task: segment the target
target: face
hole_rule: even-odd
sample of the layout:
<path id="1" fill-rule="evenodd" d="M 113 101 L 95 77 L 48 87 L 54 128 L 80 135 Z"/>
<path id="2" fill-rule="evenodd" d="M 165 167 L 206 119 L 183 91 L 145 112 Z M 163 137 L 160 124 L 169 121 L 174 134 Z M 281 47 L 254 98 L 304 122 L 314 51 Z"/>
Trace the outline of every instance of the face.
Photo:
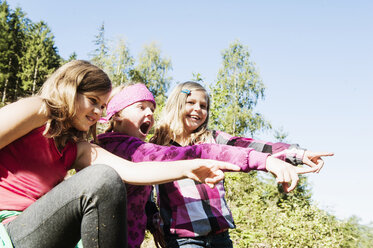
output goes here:
<path id="1" fill-rule="evenodd" d="M 189 134 L 196 130 L 199 127 L 204 123 L 206 119 L 208 114 L 207 109 L 207 100 L 206 95 L 204 91 L 192 91 L 189 95 L 186 100 L 185 112 L 183 118 L 185 131 L 189 133 Z"/>
<path id="2" fill-rule="evenodd" d="M 101 117 L 102 113 L 105 108 L 110 95 L 110 92 L 105 93 L 89 92 L 82 94 L 78 93 L 77 98 L 75 102 L 77 110 L 75 116 L 73 117 L 72 124 L 73 127 L 80 131 L 88 131 L 90 127 L 96 123 Z"/>
<path id="3" fill-rule="evenodd" d="M 153 103 L 148 101 L 141 101 L 143 102 L 138 102 L 131 105 L 122 110 L 120 114 L 117 114 L 113 117 L 116 122 L 114 126 L 114 131 L 122 133 L 131 136 L 136 137 L 144 141 L 148 133 L 154 124 L 154 120 L 153 115 L 155 108 Z"/>

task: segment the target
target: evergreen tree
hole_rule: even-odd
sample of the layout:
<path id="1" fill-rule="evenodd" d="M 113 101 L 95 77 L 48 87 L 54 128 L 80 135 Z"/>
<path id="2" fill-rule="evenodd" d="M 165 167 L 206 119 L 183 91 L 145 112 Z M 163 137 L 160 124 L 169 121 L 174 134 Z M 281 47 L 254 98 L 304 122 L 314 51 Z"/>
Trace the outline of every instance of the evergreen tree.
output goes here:
<path id="1" fill-rule="evenodd" d="M 105 26 L 103 22 L 99 29 L 99 32 L 95 37 L 94 43 L 96 47 L 96 49 L 92 52 L 91 57 L 91 62 L 95 65 L 104 70 L 106 69 L 105 67 L 107 63 L 108 49 L 106 42 L 105 35 Z"/>
<path id="2" fill-rule="evenodd" d="M 12 84 L 8 91 L 13 95 L 9 96 L 11 102 L 12 101 L 17 100 L 20 86 L 20 79 L 19 74 L 20 76 L 21 66 L 20 61 L 23 56 L 25 48 L 25 34 L 28 27 L 30 21 L 25 15 L 19 7 L 11 15 L 10 24 L 12 39 L 11 52 L 12 50 L 11 67 L 12 72 L 11 74 L 10 81 Z"/>
<path id="3" fill-rule="evenodd" d="M 26 95 L 35 94 L 44 82 L 47 76 L 55 70 L 60 64 L 60 57 L 57 52 L 57 49 L 54 44 L 54 37 L 49 28 L 43 21 L 34 24 L 30 24 L 30 28 L 26 34 L 26 38 L 25 43 L 26 49 L 22 59 L 22 70 L 21 74 L 22 82 L 22 88 Z"/>
<path id="4" fill-rule="evenodd" d="M 8 5 L 6 1 L 4 2 L 0 2 L 0 87 L 2 95 L 1 102 L 3 105 L 5 101 L 8 85 L 10 75 L 11 57 L 11 49 L 10 51 L 11 43 L 11 35 L 9 22 L 10 18 L 10 10 Z"/>
<path id="5" fill-rule="evenodd" d="M 22 56 L 24 44 L 23 43 L 25 30 L 29 21 L 19 7 L 14 12 L 10 9 L 6 2 L 0 3 L 0 33 L 1 31 L 0 40 L 0 69 L 1 101 L 2 105 L 6 102 L 14 101 L 17 97 L 17 92 L 19 83 L 18 74 L 20 68 L 19 61 Z"/>
<path id="6" fill-rule="evenodd" d="M 119 39 L 113 46 L 112 50 L 109 50 L 109 54 L 108 59 L 105 66 L 106 70 L 114 85 L 120 85 L 130 80 L 134 67 L 135 59 L 131 56 L 128 45 L 126 43 L 123 39 Z"/>
<path id="7" fill-rule="evenodd" d="M 216 84 L 210 87 L 212 101 L 211 116 L 212 124 L 213 128 L 225 131 L 233 135 L 242 136 L 248 132 L 252 135 L 255 132 L 264 128 L 270 128 L 270 125 L 259 113 L 253 112 L 259 98 L 264 98 L 264 92 L 265 88 L 253 63 L 250 59 L 248 48 L 235 40 L 227 49 L 222 52 L 223 64 L 221 69 L 219 70 Z"/>
<path id="8" fill-rule="evenodd" d="M 77 55 L 76 52 L 73 52 L 69 57 L 67 61 L 68 62 L 72 61 L 77 59 Z"/>

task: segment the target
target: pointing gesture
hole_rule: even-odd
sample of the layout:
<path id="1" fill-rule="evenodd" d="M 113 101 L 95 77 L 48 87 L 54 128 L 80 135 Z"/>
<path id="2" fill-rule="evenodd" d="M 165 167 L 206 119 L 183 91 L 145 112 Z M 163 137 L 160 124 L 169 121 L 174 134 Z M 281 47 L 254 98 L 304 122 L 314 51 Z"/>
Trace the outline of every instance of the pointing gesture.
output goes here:
<path id="1" fill-rule="evenodd" d="M 303 163 L 309 166 L 311 170 L 309 172 L 314 172 L 318 173 L 322 168 L 324 164 L 322 157 L 329 156 L 333 156 L 334 154 L 335 153 L 321 152 L 314 152 L 306 150 L 304 154 L 303 161 Z M 298 173 L 300 174 L 309 173 L 307 172 L 303 172 L 305 173 Z"/>

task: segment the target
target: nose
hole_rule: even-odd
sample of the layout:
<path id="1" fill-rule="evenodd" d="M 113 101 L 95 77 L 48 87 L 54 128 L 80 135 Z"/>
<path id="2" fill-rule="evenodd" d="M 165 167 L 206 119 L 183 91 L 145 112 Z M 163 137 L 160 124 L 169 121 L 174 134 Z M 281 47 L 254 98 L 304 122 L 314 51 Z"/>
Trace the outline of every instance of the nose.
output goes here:
<path id="1" fill-rule="evenodd" d="M 94 109 L 94 113 L 100 116 L 102 116 L 103 111 L 104 109 L 100 107 L 95 107 Z"/>
<path id="2" fill-rule="evenodd" d="M 194 110 L 197 111 L 201 110 L 201 108 L 199 104 L 195 104 L 194 106 Z"/>
<path id="3" fill-rule="evenodd" d="M 153 116 L 153 112 L 150 108 L 146 108 L 145 112 L 146 111 L 145 115 L 146 113 L 146 116 Z"/>

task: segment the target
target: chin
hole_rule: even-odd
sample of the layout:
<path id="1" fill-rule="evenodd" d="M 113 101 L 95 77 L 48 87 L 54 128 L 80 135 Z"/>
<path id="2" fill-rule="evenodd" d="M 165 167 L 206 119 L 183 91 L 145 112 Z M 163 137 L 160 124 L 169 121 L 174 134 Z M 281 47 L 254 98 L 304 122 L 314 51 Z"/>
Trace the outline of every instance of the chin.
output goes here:
<path id="1" fill-rule="evenodd" d="M 86 127 L 84 126 L 74 126 L 76 125 L 72 126 L 77 130 L 83 132 L 88 132 L 91 126 Z"/>
<path id="2" fill-rule="evenodd" d="M 89 131 L 90 127 L 86 128 L 79 128 L 77 129 L 78 131 L 87 132 Z"/>

